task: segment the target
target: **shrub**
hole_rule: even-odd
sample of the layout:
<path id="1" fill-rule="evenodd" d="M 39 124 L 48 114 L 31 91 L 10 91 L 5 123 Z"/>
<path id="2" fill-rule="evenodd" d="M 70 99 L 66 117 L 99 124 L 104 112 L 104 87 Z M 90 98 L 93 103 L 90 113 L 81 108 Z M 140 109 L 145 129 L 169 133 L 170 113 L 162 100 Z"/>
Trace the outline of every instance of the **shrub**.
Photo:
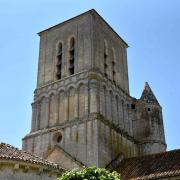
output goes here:
<path id="1" fill-rule="evenodd" d="M 111 173 L 112 172 L 110 172 L 105 169 L 93 167 L 87 167 L 89 168 L 85 168 L 81 170 L 73 170 L 65 172 L 60 178 L 57 179 L 60 180 L 120 180 L 120 175 L 116 172 L 115 171 Z"/>

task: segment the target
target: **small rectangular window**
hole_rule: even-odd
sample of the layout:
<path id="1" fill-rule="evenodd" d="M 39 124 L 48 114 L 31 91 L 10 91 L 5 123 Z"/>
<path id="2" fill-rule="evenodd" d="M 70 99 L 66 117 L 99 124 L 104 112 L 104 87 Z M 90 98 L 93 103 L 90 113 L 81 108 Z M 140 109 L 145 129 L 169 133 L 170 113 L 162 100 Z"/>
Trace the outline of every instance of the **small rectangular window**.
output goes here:
<path id="1" fill-rule="evenodd" d="M 131 104 L 131 109 L 135 109 L 135 107 L 136 109 L 135 104 Z"/>

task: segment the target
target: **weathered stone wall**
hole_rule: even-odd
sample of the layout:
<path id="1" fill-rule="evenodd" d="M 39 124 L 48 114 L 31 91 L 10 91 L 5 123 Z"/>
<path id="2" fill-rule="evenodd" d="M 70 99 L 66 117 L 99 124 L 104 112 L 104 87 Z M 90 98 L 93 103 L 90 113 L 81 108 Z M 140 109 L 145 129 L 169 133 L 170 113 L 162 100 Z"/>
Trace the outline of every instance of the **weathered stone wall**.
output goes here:
<path id="1" fill-rule="evenodd" d="M 93 13 L 94 14 L 87 14 L 83 16 L 63 23 L 52 28 L 47 31 L 43 31 L 40 35 L 40 50 L 38 70 L 38 75 L 37 88 L 57 80 L 56 75 L 57 49 L 59 43 L 62 43 L 62 78 L 69 76 L 68 67 L 70 40 L 73 37 L 75 40 L 75 73 L 85 70 L 93 68 L 98 68 L 104 74 L 104 56 L 105 50 L 107 55 L 107 78 L 112 81 L 113 81 L 123 89 L 127 93 L 129 93 L 128 71 L 127 64 L 127 51 L 126 53 L 127 44 L 115 33 L 112 30 L 103 20 Z"/>
<path id="2" fill-rule="evenodd" d="M 43 170 L 43 166 L 42 168 L 34 165 L 34 167 L 32 167 L 28 164 L 22 164 L 17 162 L 17 164 L 14 164 L 14 162 L 10 163 L 7 160 L 6 164 L 4 161 L 3 165 L 1 161 L 0 166 L 0 179 L 3 180 L 56 180 L 60 175 L 60 173 L 56 172 L 56 173 L 49 169 Z"/>
<path id="3" fill-rule="evenodd" d="M 73 157 L 86 165 L 95 165 L 104 167 L 119 154 L 123 152 L 126 157 L 129 157 L 137 155 L 136 146 L 132 137 L 132 122 L 130 118 L 130 109 L 128 105 L 130 102 L 129 96 L 124 93 L 119 87 L 115 86 L 112 82 L 107 80 L 102 74 L 94 71 L 87 71 L 75 75 L 61 81 L 56 82 L 38 89 L 36 91 L 33 106 L 32 130 L 30 134 L 24 138 L 23 149 L 44 157 L 54 144 L 53 139 L 54 134 L 58 131 L 60 131 L 62 135 L 62 141 L 57 144 Z M 112 125 L 113 128 L 119 129 L 115 132 L 112 130 L 118 137 L 111 140 L 113 144 L 122 143 L 118 144 L 115 153 L 112 147 L 102 140 L 104 134 L 108 137 L 108 132 L 110 133 Z M 97 128 L 97 121 L 105 121 L 107 128 L 105 129 L 101 127 Z M 109 153 L 107 158 L 106 153 L 97 153 L 103 149 Z M 105 130 L 109 127 L 109 132 Z M 97 129 L 102 129 L 99 133 Z M 109 142 L 109 138 L 105 140 Z M 101 145 L 97 143 L 101 141 Z"/>
<path id="4" fill-rule="evenodd" d="M 112 81 L 113 81 L 122 88 L 125 92 L 129 94 L 129 82 L 128 77 L 127 56 L 127 51 L 126 53 L 127 44 L 115 33 L 112 30 L 97 14 L 94 14 L 93 19 L 93 44 L 92 49 L 93 47 L 93 66 L 96 68 L 100 69 L 100 70 L 104 75 L 104 59 L 105 59 L 104 55 L 106 54 L 107 74 L 107 78 Z M 113 79 L 113 72 L 114 70 L 114 75 L 115 77 Z"/>
<path id="5" fill-rule="evenodd" d="M 45 158 L 49 161 L 51 162 L 55 162 L 56 164 L 60 164 L 60 166 L 65 168 L 66 169 L 81 169 L 83 168 L 83 164 L 79 162 L 71 156 L 61 148 L 58 146 L 56 146 L 48 152 Z"/>
<path id="6" fill-rule="evenodd" d="M 23 149 L 24 149 L 40 156 L 45 157 L 48 151 L 55 145 L 59 146 L 69 154 L 75 159 L 80 162 L 88 166 L 96 165 L 97 166 L 104 167 L 107 165 L 121 153 L 126 157 L 138 156 L 138 152 L 137 147 L 132 137 L 126 134 L 121 132 L 122 129 L 116 128 L 108 123 L 108 121 L 105 121 L 99 117 L 97 119 L 92 116 L 88 119 L 84 119 L 81 121 L 72 122 L 68 124 L 51 129 L 42 130 L 31 135 L 24 140 L 24 145 Z M 62 135 L 62 141 L 58 142 L 54 139 L 54 135 L 58 132 Z"/>
<path id="7" fill-rule="evenodd" d="M 136 105 L 137 110 L 136 114 L 138 119 L 134 122 L 133 126 L 134 130 L 134 136 L 139 142 L 139 150 L 141 155 L 145 155 L 150 154 L 162 152 L 166 151 L 166 145 L 164 132 L 164 128 L 162 114 L 162 110 L 160 106 L 160 105 L 152 103 L 147 103 L 141 100 L 139 100 Z"/>
<path id="8" fill-rule="evenodd" d="M 0 179 L 3 180 L 21 180 L 19 179 L 24 180 L 33 180 L 31 179 L 38 180 L 56 180 L 56 177 L 50 177 L 46 174 L 39 174 L 35 172 L 31 171 L 33 172 L 24 173 L 23 171 L 15 171 L 15 172 L 11 169 L 7 168 L 0 171 Z"/>
<path id="9" fill-rule="evenodd" d="M 98 135 L 98 151 L 99 167 L 105 167 L 113 160 L 119 156 L 117 155 L 123 154 L 125 158 L 136 156 L 138 155 L 138 149 L 133 139 L 125 134 L 121 133 L 120 129 L 116 128 L 113 127 L 106 122 L 102 121 L 98 121 L 98 130 L 99 128 Z"/>
<path id="10" fill-rule="evenodd" d="M 85 121 L 83 122 L 78 121 L 70 124 L 66 124 L 65 126 L 57 127 L 53 130 L 54 129 L 49 129 L 42 131 L 32 134 L 24 140 L 23 147 L 23 149 L 43 157 L 45 157 L 47 152 L 55 145 L 59 146 L 74 158 L 86 165 L 97 165 L 98 167 L 97 160 L 98 145 L 97 142 L 97 121 L 92 120 L 92 121 L 83 120 Z M 59 142 L 54 139 L 54 135 L 58 132 L 62 134 L 62 140 Z"/>
<path id="11" fill-rule="evenodd" d="M 71 22 L 67 21 L 58 26 L 55 27 L 41 33 L 40 34 L 40 50 L 38 70 L 38 74 L 37 87 L 39 87 L 57 80 L 56 77 L 56 70 L 57 52 L 57 48 L 59 43 L 61 42 L 62 44 L 62 77 L 66 77 L 69 76 L 68 66 L 69 60 L 70 40 L 73 36 L 75 40 L 75 73 L 76 73 L 91 67 L 91 50 L 92 46 L 91 39 L 91 18 L 89 14 L 86 15 L 81 17 L 77 19 L 72 20 Z"/>
<path id="12" fill-rule="evenodd" d="M 36 90 L 35 95 L 34 103 L 32 105 L 33 114 L 32 119 L 32 124 L 31 131 L 36 131 L 43 128 L 52 127 L 65 123 L 69 121 L 72 121 L 78 118 L 81 118 L 88 115 L 88 107 L 89 109 L 88 100 L 89 102 L 88 93 L 88 78 L 88 72 L 81 73 L 77 74 L 68 78 L 49 85 Z"/>
<path id="13" fill-rule="evenodd" d="M 52 127 L 87 116 L 92 113 L 99 113 L 106 119 L 115 125 L 126 131 L 129 135 L 133 136 L 132 127 L 132 122 L 131 115 L 132 111 L 130 106 L 131 104 L 131 98 L 122 91 L 119 87 L 115 85 L 110 81 L 103 77 L 102 73 L 87 71 L 75 75 L 57 82 L 53 83 L 38 89 L 35 92 L 35 97 L 34 102 L 32 105 L 33 114 L 32 119 L 32 123 L 31 132 L 36 131 L 43 128 Z M 95 77 L 97 79 L 90 80 Z"/>

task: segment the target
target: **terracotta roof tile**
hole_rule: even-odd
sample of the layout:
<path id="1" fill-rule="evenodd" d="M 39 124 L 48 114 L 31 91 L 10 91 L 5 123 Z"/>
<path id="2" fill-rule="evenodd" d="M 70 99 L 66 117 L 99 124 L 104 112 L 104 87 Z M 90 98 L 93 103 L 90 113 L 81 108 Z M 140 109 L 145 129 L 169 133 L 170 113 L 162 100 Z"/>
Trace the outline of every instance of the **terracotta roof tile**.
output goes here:
<path id="1" fill-rule="evenodd" d="M 63 170 L 64 169 L 59 166 L 59 165 L 52 162 L 50 162 L 44 159 L 30 153 L 22 150 L 18 150 L 20 149 L 14 147 L 8 144 L 2 143 L 0 145 L 0 159 L 9 160 L 13 160 L 26 162 L 36 164 L 47 166 L 50 168 L 59 169 Z"/>
<path id="2" fill-rule="evenodd" d="M 165 177 L 176 176 L 180 176 L 180 149 L 176 150 L 175 150 L 167 152 L 150 155 L 140 157 L 136 157 L 123 160 L 123 161 L 120 165 L 116 170 L 120 173 L 123 179 L 124 180 L 144 180 L 160 178 Z"/>

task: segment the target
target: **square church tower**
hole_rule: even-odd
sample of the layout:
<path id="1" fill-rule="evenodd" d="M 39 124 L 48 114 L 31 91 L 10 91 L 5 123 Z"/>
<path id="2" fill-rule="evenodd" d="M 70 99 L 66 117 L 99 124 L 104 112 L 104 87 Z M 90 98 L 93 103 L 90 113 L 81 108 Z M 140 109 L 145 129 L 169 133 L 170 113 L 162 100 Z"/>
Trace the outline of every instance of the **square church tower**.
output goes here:
<path id="1" fill-rule="evenodd" d="M 129 88 L 127 58 L 127 51 L 128 45 L 103 19 L 94 9 L 89 11 L 39 33 L 40 39 L 40 48 L 38 68 L 37 86 L 34 95 L 34 101 L 32 104 L 32 119 L 31 132 L 23 138 L 23 149 L 32 153 L 60 164 L 66 168 L 82 167 L 82 165 L 89 166 L 95 165 L 99 167 L 106 167 L 116 160 L 129 157 L 165 151 L 166 147 L 162 117 L 161 108 L 148 84 L 146 84 L 143 96 L 138 100 L 129 96 Z M 155 119 L 156 131 L 153 127 L 149 119 Z M 150 102 L 146 100 L 150 97 L 156 99 Z"/>

